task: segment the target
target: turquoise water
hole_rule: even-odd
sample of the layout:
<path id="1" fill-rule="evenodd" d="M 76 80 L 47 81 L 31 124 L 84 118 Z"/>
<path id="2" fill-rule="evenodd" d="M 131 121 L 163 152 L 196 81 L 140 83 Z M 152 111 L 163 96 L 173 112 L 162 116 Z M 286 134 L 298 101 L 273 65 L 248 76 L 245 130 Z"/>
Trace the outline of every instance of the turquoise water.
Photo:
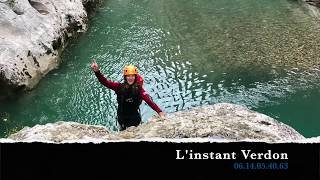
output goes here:
<path id="1" fill-rule="evenodd" d="M 167 1 L 163 0 L 108 0 L 91 20 L 89 31 L 67 47 L 62 56 L 62 62 L 58 69 L 51 72 L 40 82 L 37 88 L 0 104 L 0 135 L 5 136 L 26 126 L 32 126 L 61 120 L 103 125 L 113 130 L 117 130 L 116 117 L 116 95 L 98 83 L 90 68 L 91 59 L 95 58 L 101 67 L 101 71 L 110 79 L 116 81 L 122 81 L 122 68 L 127 64 L 132 63 L 138 67 L 145 80 L 144 86 L 158 105 L 168 113 L 187 109 L 191 107 L 224 102 L 240 104 L 275 118 L 291 126 L 307 137 L 320 136 L 320 90 L 320 49 L 319 22 L 293 1 L 278 0 L 183 0 Z M 144 103 L 141 107 L 144 122 L 156 113 Z"/>

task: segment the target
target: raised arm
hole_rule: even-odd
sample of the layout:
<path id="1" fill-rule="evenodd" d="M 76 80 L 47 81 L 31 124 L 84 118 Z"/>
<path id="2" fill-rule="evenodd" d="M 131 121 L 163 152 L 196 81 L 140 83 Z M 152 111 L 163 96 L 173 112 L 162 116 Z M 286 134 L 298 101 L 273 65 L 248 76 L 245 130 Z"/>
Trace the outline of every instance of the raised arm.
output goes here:
<path id="1" fill-rule="evenodd" d="M 166 116 L 165 115 L 165 114 L 158 106 L 155 102 L 153 102 L 148 93 L 142 88 L 141 91 L 141 98 L 155 111 L 162 117 Z"/>
<path id="2" fill-rule="evenodd" d="M 117 90 L 120 84 L 121 83 L 111 81 L 105 78 L 101 72 L 100 72 L 98 64 L 94 61 L 93 61 L 91 65 L 91 67 L 99 81 L 99 82 L 108 88 L 109 88 L 115 91 Z"/>
<path id="3" fill-rule="evenodd" d="M 96 77 L 98 78 L 99 82 L 108 88 L 114 90 L 115 92 L 118 88 L 120 84 L 119 82 L 114 82 L 105 78 L 103 74 L 99 71 L 98 71 L 96 72 L 95 73 Z"/>

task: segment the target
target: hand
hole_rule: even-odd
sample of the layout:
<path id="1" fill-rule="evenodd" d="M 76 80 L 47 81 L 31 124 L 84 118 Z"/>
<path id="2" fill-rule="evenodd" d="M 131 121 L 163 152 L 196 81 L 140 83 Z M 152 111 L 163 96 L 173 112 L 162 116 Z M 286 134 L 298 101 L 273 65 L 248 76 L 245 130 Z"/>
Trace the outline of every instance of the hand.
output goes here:
<path id="1" fill-rule="evenodd" d="M 163 112 L 159 112 L 159 116 L 162 118 L 165 118 L 166 114 Z"/>
<path id="2" fill-rule="evenodd" d="M 94 59 L 91 65 L 91 67 L 94 72 L 98 72 L 99 71 L 99 67 L 97 63 L 96 63 Z"/>

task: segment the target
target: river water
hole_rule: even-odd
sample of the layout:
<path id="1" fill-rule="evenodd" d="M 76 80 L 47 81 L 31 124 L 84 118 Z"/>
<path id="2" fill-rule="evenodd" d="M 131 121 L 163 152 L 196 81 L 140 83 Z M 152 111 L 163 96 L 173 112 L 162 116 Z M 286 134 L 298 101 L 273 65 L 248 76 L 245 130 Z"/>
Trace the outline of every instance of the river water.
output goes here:
<path id="1" fill-rule="evenodd" d="M 320 31 L 319 23 L 294 1 L 279 0 L 133 0 L 108 0 L 91 20 L 89 31 L 68 46 L 62 56 L 62 62 L 58 69 L 51 72 L 40 82 L 37 88 L 8 101 L 0 103 L 0 136 L 6 136 L 26 126 L 30 126 L 63 120 L 106 126 L 112 130 L 117 130 L 116 117 L 116 98 L 115 93 L 100 85 L 89 67 L 92 58 L 96 59 L 106 77 L 115 81 L 122 81 L 122 68 L 127 64 L 135 64 L 145 79 L 144 86 L 158 105 L 168 113 L 187 109 L 191 107 L 224 102 L 244 105 L 251 109 L 268 115 L 291 126 L 306 137 L 319 136 L 320 132 Z M 141 107 L 143 121 L 156 114 L 150 107 L 143 103 Z"/>

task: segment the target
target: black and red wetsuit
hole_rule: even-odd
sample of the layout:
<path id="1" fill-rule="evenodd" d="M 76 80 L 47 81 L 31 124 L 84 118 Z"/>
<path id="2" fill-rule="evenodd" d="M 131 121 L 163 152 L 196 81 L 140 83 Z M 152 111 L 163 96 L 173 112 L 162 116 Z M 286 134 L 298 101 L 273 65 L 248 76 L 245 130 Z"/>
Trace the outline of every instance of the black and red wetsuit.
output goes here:
<path id="1" fill-rule="evenodd" d="M 117 95 L 118 106 L 117 115 L 118 121 L 120 125 L 121 130 L 123 130 L 130 126 L 138 126 L 141 122 L 141 117 L 139 107 L 143 99 L 154 111 L 158 113 L 163 111 L 151 100 L 151 99 L 147 92 L 144 90 L 142 86 L 138 86 L 136 82 L 132 85 L 128 85 L 127 83 L 122 83 L 110 81 L 111 80 L 106 79 L 100 71 L 96 72 L 95 73 L 96 77 L 98 78 L 99 82 L 108 88 L 114 90 Z"/>

